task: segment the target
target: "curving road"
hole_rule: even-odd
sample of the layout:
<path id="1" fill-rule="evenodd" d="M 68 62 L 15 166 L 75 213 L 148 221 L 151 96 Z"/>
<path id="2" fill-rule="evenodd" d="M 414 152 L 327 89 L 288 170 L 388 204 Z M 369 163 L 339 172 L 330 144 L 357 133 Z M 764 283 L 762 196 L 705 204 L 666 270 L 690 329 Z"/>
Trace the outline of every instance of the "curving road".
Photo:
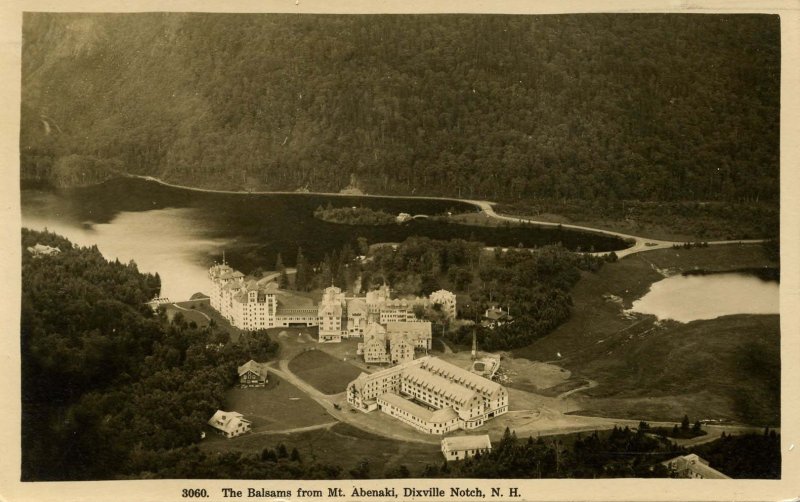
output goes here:
<path id="1" fill-rule="evenodd" d="M 471 204 L 480 209 L 486 216 L 500 220 L 519 223 L 525 223 L 548 227 L 559 227 L 620 238 L 633 244 L 626 249 L 615 252 L 619 258 L 634 254 L 657 249 L 665 249 L 683 245 L 684 241 L 672 241 L 652 239 L 634 235 L 586 226 L 539 221 L 534 219 L 498 214 L 494 209 L 491 202 L 485 200 L 463 199 L 448 197 L 439 197 L 404 195 L 385 195 L 347 194 L 328 192 L 259 191 L 227 190 L 208 189 L 170 183 L 151 176 L 147 176 L 118 172 L 119 175 L 147 180 L 171 187 L 202 192 L 236 194 L 258 194 L 265 195 L 274 194 L 317 195 L 349 197 L 391 198 L 396 199 L 420 199 L 450 201 Z M 708 241 L 707 245 L 749 244 L 762 243 L 768 239 L 750 239 L 748 240 L 730 240 Z M 599 256 L 609 254 L 608 252 L 597 252 L 591 254 Z"/>
<path id="2" fill-rule="evenodd" d="M 278 367 L 274 367 L 274 361 L 269 364 L 270 370 L 305 393 L 324 408 L 326 412 L 337 420 L 382 437 L 405 441 L 432 444 L 438 444 L 442 438 L 434 437 L 426 437 L 409 426 L 387 428 L 384 420 L 375 413 L 366 414 L 359 411 L 353 412 L 346 400 L 345 392 L 331 395 L 324 394 L 294 374 L 289 368 L 289 361 L 281 358 L 278 362 Z"/>
<path id="3" fill-rule="evenodd" d="M 681 241 L 672 241 L 652 239 L 639 236 L 585 226 L 538 221 L 533 219 L 498 214 L 494 211 L 491 202 L 471 200 L 467 202 L 477 205 L 488 216 L 500 220 L 518 223 L 527 223 L 542 226 L 559 227 L 587 232 L 620 238 L 633 243 L 631 247 L 615 252 L 619 259 L 629 255 L 646 251 L 670 248 L 685 244 Z M 767 239 L 750 239 L 748 240 L 730 240 L 708 241 L 707 245 L 751 244 L 767 242 Z M 596 255 L 605 255 L 609 252 L 590 253 Z"/>

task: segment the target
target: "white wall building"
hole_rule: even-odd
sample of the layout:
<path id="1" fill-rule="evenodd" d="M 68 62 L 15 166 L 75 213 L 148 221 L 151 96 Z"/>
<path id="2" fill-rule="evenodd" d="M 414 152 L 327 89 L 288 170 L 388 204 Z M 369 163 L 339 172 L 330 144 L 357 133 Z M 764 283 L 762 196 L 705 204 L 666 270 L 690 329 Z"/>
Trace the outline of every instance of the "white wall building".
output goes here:
<path id="1" fill-rule="evenodd" d="M 430 304 L 429 298 L 391 299 L 389 286 L 384 285 L 377 289 L 367 292 L 364 297 L 348 297 L 338 288 L 334 286 L 325 289 L 319 307 L 319 343 L 338 342 L 347 337 L 362 337 L 370 323 L 377 323 L 387 326 L 387 330 L 392 333 L 405 330 L 409 340 L 416 346 L 423 349 L 431 349 L 430 323 L 418 320 L 414 311 L 417 305 L 425 306 Z M 455 311 L 455 295 L 444 290 L 438 292 L 438 298 L 447 305 L 443 308 Z M 402 323 L 421 323 L 404 327 Z"/>
<path id="2" fill-rule="evenodd" d="M 369 323 L 364 331 L 363 342 L 358 344 L 357 354 L 363 355 L 365 362 L 369 364 L 386 363 L 397 364 L 412 360 L 416 349 L 428 350 L 431 346 L 431 323 L 422 321 L 411 322 L 389 323 L 385 326 L 374 322 Z"/>
<path id="3" fill-rule="evenodd" d="M 230 412 L 218 410 L 207 423 L 215 428 L 221 434 L 228 438 L 236 437 L 249 431 L 251 427 L 251 422 L 243 418 L 242 414 L 235 412 Z"/>
<path id="4" fill-rule="evenodd" d="M 508 393 L 502 386 L 437 358 L 426 356 L 371 374 L 363 373 L 347 386 L 347 400 L 354 408 L 367 412 L 378 409 L 426 433 L 441 434 L 458 429 L 473 429 L 482 425 L 489 419 L 508 412 Z"/>
<path id="5" fill-rule="evenodd" d="M 687 454 L 689 455 L 679 456 L 663 462 L 662 465 L 666 466 L 672 473 L 681 478 L 700 479 L 730 479 L 728 476 L 710 466 L 709 462 L 696 454 Z"/>
<path id="6" fill-rule="evenodd" d="M 461 460 L 468 457 L 471 457 L 478 453 L 486 453 L 490 452 L 492 448 L 490 439 L 488 435 L 470 435 L 468 436 L 456 436 L 445 438 L 441 441 L 441 450 L 446 460 Z"/>
<path id="7" fill-rule="evenodd" d="M 316 326 L 318 319 L 318 310 L 311 299 L 296 295 L 284 290 L 280 290 L 275 282 L 257 281 L 253 279 L 246 279 L 244 275 L 223 263 L 212 266 L 209 270 L 209 277 L 211 284 L 210 305 L 235 327 L 248 330 L 266 329 L 275 327 Z"/>

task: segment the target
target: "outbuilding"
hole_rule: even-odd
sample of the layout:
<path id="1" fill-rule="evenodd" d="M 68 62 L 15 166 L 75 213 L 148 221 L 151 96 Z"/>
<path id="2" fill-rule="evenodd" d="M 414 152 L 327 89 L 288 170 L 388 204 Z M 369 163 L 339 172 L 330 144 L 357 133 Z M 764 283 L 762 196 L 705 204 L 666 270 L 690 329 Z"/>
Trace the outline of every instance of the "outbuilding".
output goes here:
<path id="1" fill-rule="evenodd" d="M 251 360 L 246 363 L 238 367 L 238 374 L 241 387 L 264 387 L 268 380 L 268 373 L 266 364 Z"/>
<path id="2" fill-rule="evenodd" d="M 228 438 L 236 437 L 249 431 L 251 427 L 251 422 L 243 417 L 241 413 L 218 410 L 207 423 L 216 429 L 221 434 Z"/>
<path id="3" fill-rule="evenodd" d="M 441 441 L 441 450 L 446 460 L 459 460 L 473 456 L 478 453 L 486 453 L 490 452 L 492 447 L 490 439 L 488 435 L 468 435 L 464 436 L 456 436 L 445 438 Z"/>

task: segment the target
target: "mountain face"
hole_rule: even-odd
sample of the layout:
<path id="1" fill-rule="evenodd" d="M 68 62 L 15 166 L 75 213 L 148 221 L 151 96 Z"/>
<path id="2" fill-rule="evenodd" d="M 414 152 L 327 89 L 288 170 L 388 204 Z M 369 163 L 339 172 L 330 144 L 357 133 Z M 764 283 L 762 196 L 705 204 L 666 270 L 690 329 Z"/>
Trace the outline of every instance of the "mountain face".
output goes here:
<path id="1" fill-rule="evenodd" d="M 215 188 L 340 190 L 352 182 L 369 193 L 446 195 L 510 200 L 541 197 L 585 199 L 692 200 L 778 200 L 780 28 L 778 15 L 556 15 L 542 16 L 434 15 L 142 14 L 77 14 L 27 13 L 23 25 L 21 156 L 22 178 L 44 180 L 57 185 L 90 183 L 119 171 L 154 176 L 176 183 Z"/>

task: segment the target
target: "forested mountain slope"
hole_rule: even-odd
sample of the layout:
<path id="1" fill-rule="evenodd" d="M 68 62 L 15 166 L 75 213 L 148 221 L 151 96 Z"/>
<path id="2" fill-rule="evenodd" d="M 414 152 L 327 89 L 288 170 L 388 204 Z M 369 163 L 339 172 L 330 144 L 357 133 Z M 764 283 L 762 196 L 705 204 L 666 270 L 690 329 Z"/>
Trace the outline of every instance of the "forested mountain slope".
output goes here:
<path id="1" fill-rule="evenodd" d="M 160 177 L 173 182 L 216 188 L 341 190 L 352 180 L 369 193 L 452 195 L 510 200 L 535 197 L 593 199 L 765 201 L 778 198 L 780 29 L 777 15 L 563 15 L 541 16 L 409 15 L 377 16 L 179 14 L 25 14 L 23 36 L 22 179 L 45 179 L 60 185 L 101 179 L 108 168 Z"/>
<path id="2" fill-rule="evenodd" d="M 22 477 L 23 481 L 90 480 L 168 475 L 169 470 L 186 470 L 176 458 L 198 458 L 194 450 L 183 448 L 198 442 L 209 417 L 222 406 L 225 391 L 236 382 L 236 368 L 251 358 L 264 362 L 276 354 L 279 346 L 264 332 L 249 333 L 236 344 L 216 345 L 228 342 L 230 335 L 216 327 L 199 327 L 177 315 L 170 324 L 163 315 L 155 316 L 144 303 L 160 290 L 159 276 L 139 273 L 135 263 L 106 262 L 96 247 L 82 248 L 53 233 L 22 229 L 21 352 L 21 407 Z M 299 477 L 312 468 L 288 473 L 280 465 L 264 475 L 271 477 Z M 27 249 L 38 244 L 53 246 L 61 251 L 48 256 L 38 255 Z"/>

